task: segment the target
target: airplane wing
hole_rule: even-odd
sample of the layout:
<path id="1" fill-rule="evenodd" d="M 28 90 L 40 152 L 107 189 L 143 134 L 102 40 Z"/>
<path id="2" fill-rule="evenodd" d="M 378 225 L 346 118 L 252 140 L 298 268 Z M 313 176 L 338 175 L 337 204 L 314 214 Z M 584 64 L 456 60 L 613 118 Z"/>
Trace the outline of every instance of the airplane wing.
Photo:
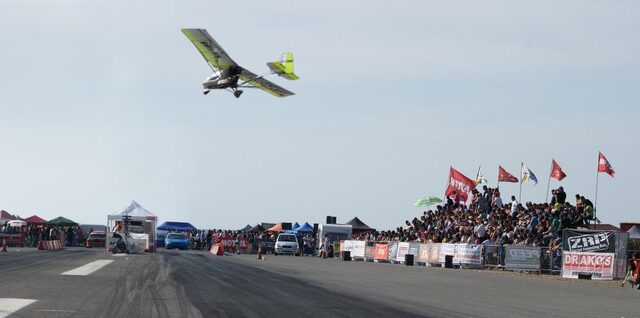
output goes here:
<path id="1" fill-rule="evenodd" d="M 263 78 L 262 76 L 258 76 L 247 70 L 242 68 L 240 75 L 240 79 L 244 81 L 253 87 L 258 88 L 270 93 L 275 96 L 281 97 L 285 97 L 290 96 L 295 94 Z"/>
<path id="2" fill-rule="evenodd" d="M 238 66 L 238 64 L 232 60 L 229 56 L 215 40 L 211 37 L 205 29 L 190 29 L 186 28 L 181 30 L 194 45 L 208 63 L 213 70 L 227 70 L 231 67 Z"/>

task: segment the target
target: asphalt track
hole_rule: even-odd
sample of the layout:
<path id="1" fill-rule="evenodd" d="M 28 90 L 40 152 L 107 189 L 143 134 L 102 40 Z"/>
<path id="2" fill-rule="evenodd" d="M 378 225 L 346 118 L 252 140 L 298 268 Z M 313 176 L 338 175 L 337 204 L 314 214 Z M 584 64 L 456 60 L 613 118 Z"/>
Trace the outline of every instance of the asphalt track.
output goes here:
<path id="1" fill-rule="evenodd" d="M 471 270 L 457 270 L 359 262 L 345 262 L 334 259 L 284 256 L 267 256 L 267 260 L 261 261 L 250 255 L 218 256 L 196 251 L 161 251 L 152 254 L 115 256 L 98 249 L 91 250 L 78 248 L 55 252 L 36 251 L 29 249 L 0 254 L 0 304 L 10 302 L 6 298 L 31 299 L 9 317 L 265 317 L 284 316 L 313 317 L 593 317 L 638 317 L 640 291 L 620 287 L 616 284 L 568 280 L 524 274 Z M 62 274 L 100 260 L 101 267 L 96 267 L 79 276 Z M 0 307 L 0 318 L 8 315 Z M 71 273 L 83 273 L 81 269 Z"/>

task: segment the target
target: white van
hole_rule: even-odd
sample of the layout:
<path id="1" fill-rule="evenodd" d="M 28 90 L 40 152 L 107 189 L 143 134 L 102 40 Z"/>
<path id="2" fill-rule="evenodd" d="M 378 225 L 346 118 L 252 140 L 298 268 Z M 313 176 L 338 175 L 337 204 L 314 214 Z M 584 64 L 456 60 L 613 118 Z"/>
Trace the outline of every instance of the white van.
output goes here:
<path id="1" fill-rule="evenodd" d="M 290 254 L 294 255 L 298 253 L 299 249 L 297 238 L 295 234 L 284 233 L 280 233 L 277 238 L 274 249 L 274 255 L 283 254 Z"/>

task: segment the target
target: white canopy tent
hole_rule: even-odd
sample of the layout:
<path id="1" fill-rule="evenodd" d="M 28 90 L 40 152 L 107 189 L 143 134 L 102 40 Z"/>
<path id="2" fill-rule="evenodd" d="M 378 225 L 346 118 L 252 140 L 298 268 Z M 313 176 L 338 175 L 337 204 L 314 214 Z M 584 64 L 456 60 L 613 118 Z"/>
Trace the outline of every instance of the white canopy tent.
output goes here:
<path id="1" fill-rule="evenodd" d="M 155 242 L 157 234 L 156 232 L 157 222 L 157 216 L 145 209 L 135 201 L 132 201 L 131 203 L 120 211 L 116 213 L 108 215 L 108 230 L 113 231 L 117 224 L 122 224 L 127 216 L 131 224 L 132 223 L 137 223 L 142 225 L 136 227 L 130 226 L 130 231 L 133 238 L 140 237 L 138 234 L 148 234 L 148 239 L 145 248 L 150 252 L 155 252 Z"/>
<path id="2" fill-rule="evenodd" d="M 635 225 L 628 230 L 627 231 L 629 234 L 629 239 L 640 239 L 640 227 L 637 225 Z"/>

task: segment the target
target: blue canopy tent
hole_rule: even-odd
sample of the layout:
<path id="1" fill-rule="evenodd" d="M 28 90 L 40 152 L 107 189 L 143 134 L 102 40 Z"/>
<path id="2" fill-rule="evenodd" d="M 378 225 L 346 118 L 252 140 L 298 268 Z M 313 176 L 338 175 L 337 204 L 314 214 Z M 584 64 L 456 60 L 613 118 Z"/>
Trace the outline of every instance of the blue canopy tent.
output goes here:
<path id="1" fill-rule="evenodd" d="M 291 229 L 294 231 L 296 231 L 300 226 L 301 225 L 297 222 L 295 222 Z"/>
<path id="2" fill-rule="evenodd" d="M 305 222 L 302 226 L 295 227 L 291 230 L 287 230 L 286 233 L 290 233 L 294 234 L 303 233 L 313 232 L 313 226 L 312 226 Z"/>
<path id="3" fill-rule="evenodd" d="M 305 222 L 303 225 L 296 229 L 298 233 L 299 232 L 313 232 L 314 227 L 309 224 L 310 223 Z"/>
<path id="4" fill-rule="evenodd" d="M 243 228 L 238 231 L 249 231 L 253 229 L 253 226 L 252 226 L 248 224 Z"/>
<path id="5" fill-rule="evenodd" d="M 195 227 L 189 223 L 185 222 L 179 222 L 167 221 L 169 222 L 165 222 L 156 228 L 159 230 L 165 231 L 180 232 L 185 232 L 189 231 L 196 230 L 196 227 Z"/>

